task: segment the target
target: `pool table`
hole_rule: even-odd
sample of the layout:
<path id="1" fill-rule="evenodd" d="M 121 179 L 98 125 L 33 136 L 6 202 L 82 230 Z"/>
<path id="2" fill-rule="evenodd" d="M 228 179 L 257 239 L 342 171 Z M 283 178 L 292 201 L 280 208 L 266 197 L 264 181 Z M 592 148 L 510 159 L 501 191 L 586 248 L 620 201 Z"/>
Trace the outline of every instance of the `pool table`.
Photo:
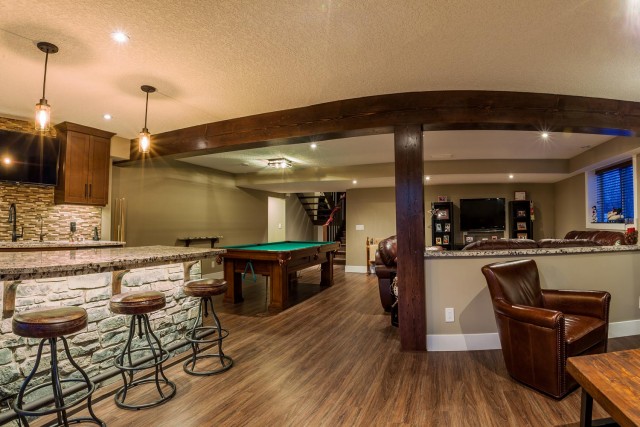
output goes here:
<path id="1" fill-rule="evenodd" d="M 316 265 L 321 264 L 321 285 L 330 287 L 333 283 L 333 257 L 340 245 L 338 242 L 292 241 L 264 243 L 223 247 L 227 251 L 216 258 L 219 265 L 224 259 L 224 277 L 227 282 L 228 286 L 224 301 L 238 303 L 243 301 L 242 290 L 242 273 L 246 272 L 249 277 L 252 273 L 249 261 L 254 273 L 269 276 L 271 283 L 271 296 L 268 309 L 278 311 L 289 307 L 289 286 L 295 283 L 297 271 Z"/>

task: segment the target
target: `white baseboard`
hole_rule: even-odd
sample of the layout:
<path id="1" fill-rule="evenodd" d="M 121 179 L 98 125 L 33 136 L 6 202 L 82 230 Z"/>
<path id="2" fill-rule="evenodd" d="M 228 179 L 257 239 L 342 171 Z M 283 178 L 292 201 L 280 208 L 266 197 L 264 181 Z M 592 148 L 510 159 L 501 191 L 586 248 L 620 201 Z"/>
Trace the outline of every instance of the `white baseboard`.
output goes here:
<path id="1" fill-rule="evenodd" d="M 436 335 L 427 335 L 427 347 L 428 351 L 461 351 L 482 350 L 501 349 L 498 333 L 485 333 L 483 334 L 456 334 L 446 335 L 442 334 Z"/>
<path id="2" fill-rule="evenodd" d="M 449 334 L 427 335 L 427 351 L 461 351 L 484 350 L 501 349 L 498 333 L 485 333 L 483 334 Z M 615 338 L 636 335 L 640 335 L 640 320 L 632 320 L 628 321 L 614 322 L 609 324 L 609 338 Z"/>
<path id="3" fill-rule="evenodd" d="M 348 273 L 367 273 L 367 267 L 365 266 L 353 266 L 345 265 L 345 272 Z"/>
<path id="4" fill-rule="evenodd" d="M 640 320 L 631 320 L 629 321 L 625 321 L 610 323 L 609 328 L 608 334 L 609 338 L 623 337 L 627 336 L 636 335 L 640 335 Z"/>

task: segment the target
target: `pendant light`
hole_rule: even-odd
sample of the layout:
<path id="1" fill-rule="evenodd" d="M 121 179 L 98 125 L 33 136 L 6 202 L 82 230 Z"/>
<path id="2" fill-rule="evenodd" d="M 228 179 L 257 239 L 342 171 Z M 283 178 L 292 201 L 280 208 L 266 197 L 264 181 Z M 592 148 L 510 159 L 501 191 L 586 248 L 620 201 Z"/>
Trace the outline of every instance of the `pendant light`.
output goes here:
<path id="1" fill-rule="evenodd" d="M 150 134 L 147 128 L 147 123 L 148 101 L 149 93 L 153 93 L 156 91 L 156 87 L 146 85 L 141 86 L 141 90 L 146 93 L 145 116 L 144 128 L 142 130 L 139 135 L 139 152 L 144 154 L 145 153 L 149 153 L 150 147 Z"/>
<path id="2" fill-rule="evenodd" d="M 54 54 L 58 52 L 58 47 L 48 42 L 37 42 L 37 48 L 46 54 L 45 61 L 42 98 L 41 98 L 39 103 L 35 107 L 35 127 L 36 131 L 42 131 L 40 132 L 48 131 L 50 127 L 51 109 L 45 97 L 46 78 L 48 59 L 49 54 Z"/>

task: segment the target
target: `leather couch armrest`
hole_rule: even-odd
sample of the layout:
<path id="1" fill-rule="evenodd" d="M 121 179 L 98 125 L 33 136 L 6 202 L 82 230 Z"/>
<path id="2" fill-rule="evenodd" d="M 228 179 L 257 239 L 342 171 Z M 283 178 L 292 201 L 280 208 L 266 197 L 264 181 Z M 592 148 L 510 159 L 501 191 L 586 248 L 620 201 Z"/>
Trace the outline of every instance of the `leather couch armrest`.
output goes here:
<path id="1" fill-rule="evenodd" d="M 609 316 L 610 294 L 604 291 L 586 291 L 564 290 L 557 290 L 543 289 L 542 292 L 543 301 L 545 308 L 556 310 L 566 313 L 594 317 L 607 321 Z"/>
<path id="2" fill-rule="evenodd" d="M 549 309 L 519 305 L 513 305 L 501 299 L 494 301 L 494 309 L 496 313 L 510 318 L 517 321 L 550 329 L 555 329 L 559 326 L 561 319 L 564 319 L 563 313 L 558 311 Z"/>
<path id="3" fill-rule="evenodd" d="M 388 267 L 383 264 L 379 264 L 381 265 L 376 265 L 375 271 L 376 275 L 379 279 L 390 279 L 391 273 L 395 273 L 397 269 L 389 267 Z"/>

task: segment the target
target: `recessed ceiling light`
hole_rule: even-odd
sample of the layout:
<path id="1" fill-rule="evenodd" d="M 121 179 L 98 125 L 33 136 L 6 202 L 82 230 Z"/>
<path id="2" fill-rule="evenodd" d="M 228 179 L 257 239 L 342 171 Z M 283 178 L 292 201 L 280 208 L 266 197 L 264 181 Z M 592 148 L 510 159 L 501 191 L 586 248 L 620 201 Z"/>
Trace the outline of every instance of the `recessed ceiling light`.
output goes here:
<path id="1" fill-rule="evenodd" d="M 352 182 L 353 184 L 357 184 L 357 180 L 353 180 Z"/>
<path id="2" fill-rule="evenodd" d="M 118 43 L 125 43 L 129 41 L 129 36 L 125 33 L 121 31 L 117 31 L 112 33 L 111 34 L 111 38 Z"/>
<path id="3" fill-rule="evenodd" d="M 313 143 L 310 145 L 311 149 L 315 149 L 317 148 L 317 144 L 315 143 Z"/>
<path id="4" fill-rule="evenodd" d="M 12 163 L 12 159 L 10 157 L 6 156 L 2 158 L 2 160 L 5 165 L 10 165 Z"/>
<path id="5" fill-rule="evenodd" d="M 543 132 L 542 131 L 541 136 L 543 139 L 547 139 L 549 137 L 549 133 L 547 132 Z"/>
<path id="6" fill-rule="evenodd" d="M 508 177 L 510 178 L 508 179 L 513 179 L 514 177 L 513 173 L 512 175 L 511 173 Z"/>
<path id="7" fill-rule="evenodd" d="M 432 178 L 429 176 L 425 176 L 425 180 L 428 181 Z"/>
<path id="8" fill-rule="evenodd" d="M 106 120 L 110 120 L 112 119 L 112 115 L 108 113 L 105 113 L 103 116 L 104 119 Z"/>

